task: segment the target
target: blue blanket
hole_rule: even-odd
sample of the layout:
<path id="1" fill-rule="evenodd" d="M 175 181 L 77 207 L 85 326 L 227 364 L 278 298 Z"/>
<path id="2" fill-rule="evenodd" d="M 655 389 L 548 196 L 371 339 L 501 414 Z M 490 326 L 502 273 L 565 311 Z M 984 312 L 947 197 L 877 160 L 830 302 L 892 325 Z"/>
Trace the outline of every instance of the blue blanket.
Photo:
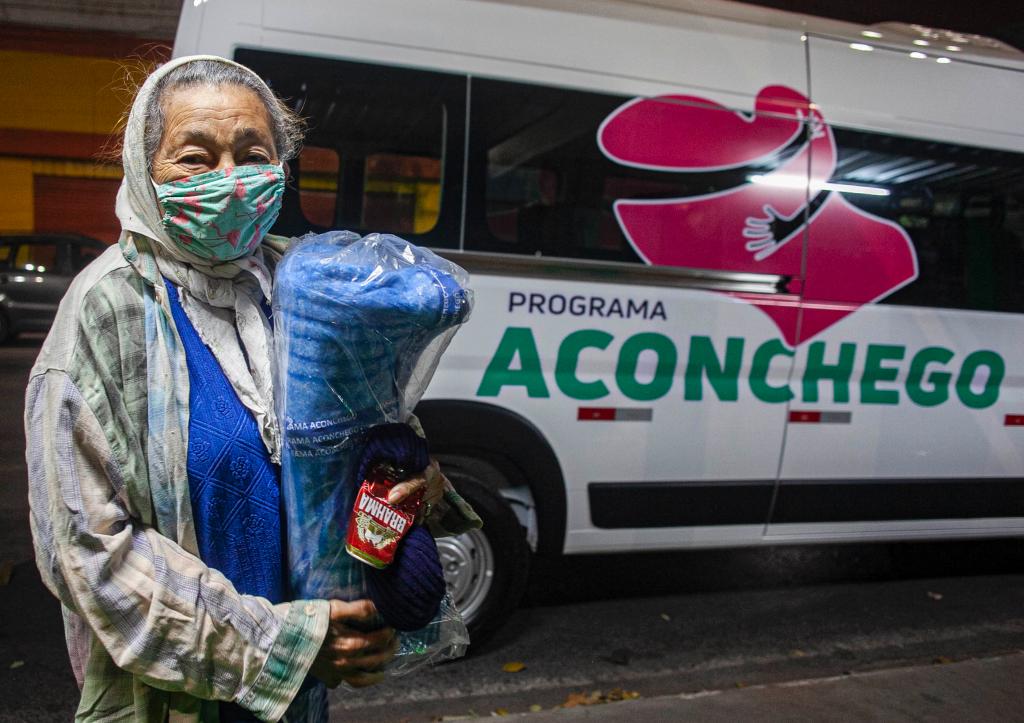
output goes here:
<path id="1" fill-rule="evenodd" d="M 283 430 L 282 489 L 286 512 L 291 588 L 298 597 L 354 599 L 366 596 L 365 566 L 344 552 L 345 526 L 359 480 L 355 479 L 368 429 L 380 424 L 405 421 L 425 387 L 454 329 L 468 317 L 472 295 L 465 286 L 465 274 L 456 266 L 397 237 L 375 234 L 362 238 L 342 231 L 300 239 L 286 254 L 276 270 L 274 300 L 278 408 Z"/>

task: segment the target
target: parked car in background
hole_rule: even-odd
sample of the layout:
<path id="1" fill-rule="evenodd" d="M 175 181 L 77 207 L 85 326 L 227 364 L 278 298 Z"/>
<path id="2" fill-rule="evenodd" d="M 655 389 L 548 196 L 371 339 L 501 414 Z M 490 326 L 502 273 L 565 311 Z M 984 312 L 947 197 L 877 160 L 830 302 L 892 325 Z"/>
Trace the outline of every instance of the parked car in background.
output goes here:
<path id="1" fill-rule="evenodd" d="M 74 276 L 106 249 L 106 243 L 83 235 L 59 234 L 26 234 L 22 235 L 0 235 L 0 344 L 9 341 L 22 331 L 45 331 L 49 329 L 59 304 Z"/>

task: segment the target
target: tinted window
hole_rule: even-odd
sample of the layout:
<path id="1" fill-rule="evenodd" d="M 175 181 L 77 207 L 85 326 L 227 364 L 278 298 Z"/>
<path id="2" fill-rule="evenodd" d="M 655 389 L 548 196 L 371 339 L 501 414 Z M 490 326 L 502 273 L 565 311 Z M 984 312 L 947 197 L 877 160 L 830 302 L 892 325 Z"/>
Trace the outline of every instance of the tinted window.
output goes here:
<path id="1" fill-rule="evenodd" d="M 336 213 L 340 161 L 337 151 L 332 148 L 324 148 L 305 144 L 295 165 L 302 168 L 301 183 L 299 187 L 300 212 L 313 226 L 328 227 L 333 225 Z"/>
<path id="2" fill-rule="evenodd" d="M 919 271 L 917 279 L 885 300 L 889 303 L 1024 312 L 1024 154 L 833 128 L 839 156 L 831 181 L 864 185 L 880 189 L 889 195 L 842 194 L 848 202 L 869 213 L 895 222 L 909 235 L 915 249 Z"/>
<path id="3" fill-rule="evenodd" d="M 693 198 L 737 189 L 749 182 L 749 177 L 769 170 L 787 161 L 806 144 L 806 125 L 796 120 L 763 118 L 761 123 L 745 123 L 751 129 L 747 142 L 776 136 L 780 139 L 772 154 L 754 149 L 743 162 L 698 159 L 699 136 L 678 135 L 688 122 L 703 122 L 702 130 L 736 124 L 737 113 L 699 98 L 678 96 L 646 100 L 643 116 L 619 125 L 618 137 L 630 136 L 631 154 L 654 142 L 662 154 L 664 168 L 653 162 L 635 162 L 603 152 L 598 138 L 603 125 L 632 104 L 629 97 L 473 78 L 471 82 L 471 126 L 467 221 L 467 249 L 586 259 L 641 262 L 615 215 L 614 202 Z M 735 270 L 732 263 L 715 266 L 712 258 L 706 263 L 688 262 L 671 264 Z M 655 242 L 664 248 L 677 242 L 668 232 Z M 691 156 L 690 167 L 678 157 L 677 151 Z M 780 273 L 775 267 L 763 273 Z"/>
<path id="4" fill-rule="evenodd" d="M 104 249 L 100 247 L 96 247 L 87 245 L 71 244 L 70 248 L 71 254 L 72 269 L 75 274 L 80 271 L 103 253 Z"/>
<path id="5" fill-rule="evenodd" d="M 471 127 L 467 207 L 467 249 L 522 254 L 640 262 L 616 224 L 611 203 L 627 190 L 637 195 L 656 193 L 673 194 L 672 183 L 613 163 L 600 152 L 595 133 L 605 117 L 629 98 L 501 81 L 473 78 L 471 82 Z"/>
<path id="6" fill-rule="evenodd" d="M 291 164 L 292 182 L 276 231 L 295 235 L 311 229 L 341 228 L 398 233 L 430 246 L 459 246 L 465 111 L 465 78 L 460 76 L 349 62 L 309 58 L 242 49 L 236 55 L 237 59 L 255 70 L 308 121 L 307 150 Z"/>
<path id="7" fill-rule="evenodd" d="M 39 244 L 21 244 L 18 248 L 14 259 L 13 270 L 41 273 L 57 271 L 57 246 L 53 244 L 37 243 Z"/>
<path id="8" fill-rule="evenodd" d="M 833 254 L 832 267 L 870 252 L 856 248 L 858 235 L 876 229 L 892 236 L 905 232 L 914 248 L 919 276 L 884 299 L 891 303 L 1024 312 L 1024 155 L 810 124 L 797 126 L 783 114 L 743 115 L 748 125 L 737 130 L 736 114 L 709 102 L 688 101 L 691 111 L 660 113 L 661 104 L 680 104 L 677 99 L 646 100 L 634 149 L 654 144 L 671 154 L 673 145 L 696 156 L 694 137 L 709 133 L 704 142 L 717 141 L 703 168 L 637 168 L 609 160 L 597 143 L 598 129 L 631 98 L 475 78 L 471 80 L 471 128 L 467 199 L 467 249 L 574 258 L 639 261 L 613 211 L 616 200 L 644 201 L 658 199 L 674 204 L 672 217 L 644 219 L 662 247 L 704 247 L 682 266 L 800 275 L 799 238 L 810 228 L 812 257 Z M 767 183 L 768 205 L 782 210 L 790 180 L 801 196 L 807 191 L 806 166 L 794 165 L 799 153 L 829 145 L 829 133 L 835 142 L 834 160 L 820 161 L 829 183 L 777 218 L 764 217 L 764 200 L 752 188 Z M 813 219 L 831 193 L 863 212 L 864 229 L 843 228 L 826 242 L 812 230 L 825 226 Z M 751 246 L 758 232 L 796 240 L 784 249 L 792 259 Z M 813 300 L 858 301 L 830 294 L 828 279 L 819 275 L 813 288 Z M 673 115 L 693 124 L 694 138 L 684 132 L 692 126 L 658 125 L 660 115 Z M 778 142 L 766 156 L 736 148 L 736 143 L 769 144 Z M 799 102 L 796 91 L 764 88 L 757 98 L 788 92 Z M 715 168 L 713 153 L 722 153 L 722 163 Z M 868 274 L 871 260 L 859 259 Z M 736 163 L 728 154 L 747 159 Z"/>

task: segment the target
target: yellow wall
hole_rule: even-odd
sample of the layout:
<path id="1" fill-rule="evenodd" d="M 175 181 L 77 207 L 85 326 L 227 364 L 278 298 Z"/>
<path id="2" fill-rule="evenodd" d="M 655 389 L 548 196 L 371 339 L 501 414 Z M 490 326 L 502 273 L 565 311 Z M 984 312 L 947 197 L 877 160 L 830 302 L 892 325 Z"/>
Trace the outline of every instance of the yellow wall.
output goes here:
<path id="1" fill-rule="evenodd" d="M 122 65 L 118 60 L 21 51 L 0 51 L 0 109 L 0 127 L 49 131 L 75 132 L 106 135 L 114 129 L 126 105 L 128 94 L 124 87 Z"/>
<path id="2" fill-rule="evenodd" d="M 102 137 L 111 136 L 130 98 L 123 62 L 116 59 L 3 49 L 0 53 L 0 128 L 24 131 L 79 133 Z M 38 176 L 56 176 L 82 178 L 118 178 L 121 168 L 91 159 L 37 159 L 16 157 L 17 149 L 7 149 L 9 156 L 0 156 L 0 232 L 32 232 L 35 224 L 34 179 Z"/>
<path id="3" fill-rule="evenodd" d="M 0 195 L 0 231 L 9 232 L 27 232 L 33 230 L 34 220 L 33 187 L 34 187 L 32 161 L 0 158 L 0 187 L 3 191 Z"/>

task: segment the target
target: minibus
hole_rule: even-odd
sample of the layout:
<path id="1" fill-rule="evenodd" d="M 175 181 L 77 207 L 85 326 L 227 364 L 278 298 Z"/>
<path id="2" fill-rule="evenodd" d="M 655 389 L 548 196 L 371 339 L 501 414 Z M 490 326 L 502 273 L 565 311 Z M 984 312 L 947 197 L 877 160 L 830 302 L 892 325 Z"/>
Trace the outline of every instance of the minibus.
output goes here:
<path id="1" fill-rule="evenodd" d="M 531 557 L 777 544 L 1020 536 L 1024 531 L 1024 54 L 993 39 L 912 25 L 885 23 L 868 27 L 728 2 L 676 0 L 186 0 L 174 48 L 175 55 L 212 52 L 252 67 L 309 122 L 306 146 L 290 166 L 290 184 L 277 232 L 292 235 L 337 228 L 395 233 L 454 260 L 472 273 L 476 309 L 446 354 L 417 413 L 448 475 L 486 521 L 483 530 L 439 542 L 451 589 L 475 633 L 492 631 L 519 600 Z"/>

